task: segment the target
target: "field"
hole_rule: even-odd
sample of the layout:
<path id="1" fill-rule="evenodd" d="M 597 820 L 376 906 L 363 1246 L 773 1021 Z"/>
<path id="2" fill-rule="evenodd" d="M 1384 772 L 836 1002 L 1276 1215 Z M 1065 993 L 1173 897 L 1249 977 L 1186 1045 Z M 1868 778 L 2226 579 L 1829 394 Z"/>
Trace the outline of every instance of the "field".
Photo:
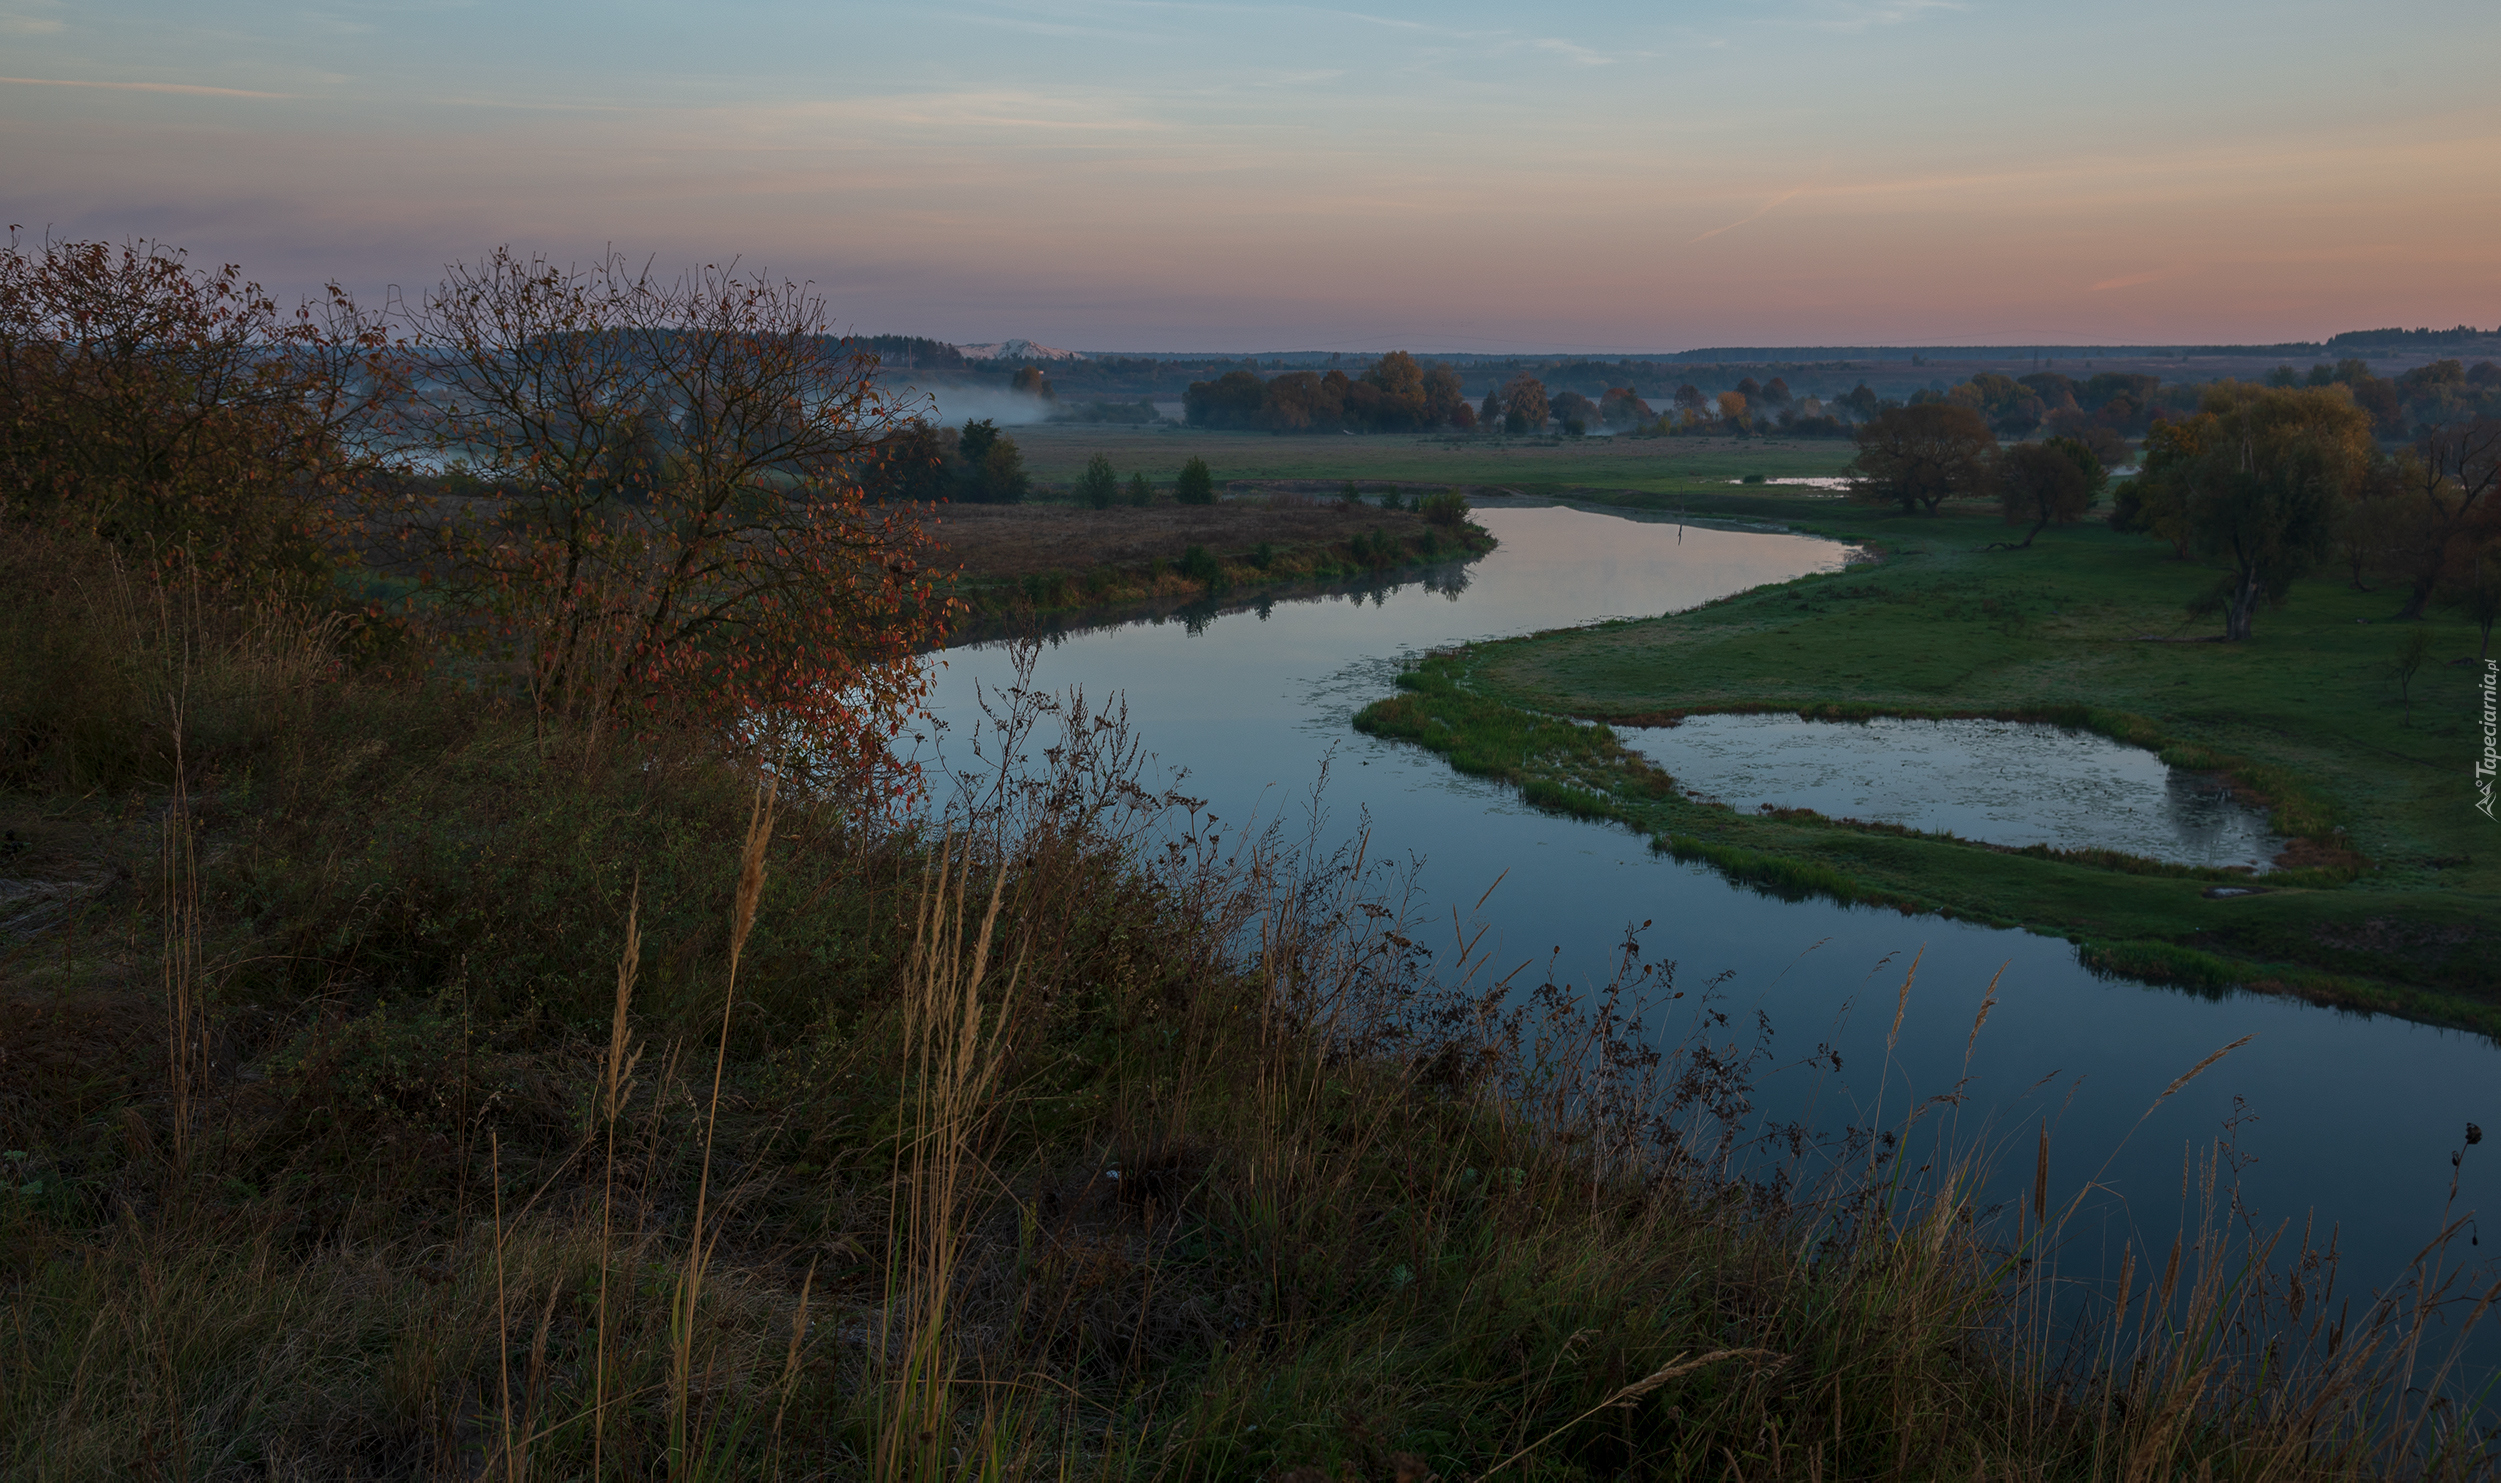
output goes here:
<path id="1" fill-rule="evenodd" d="M 1487 644 L 1431 661 L 1358 724 L 1417 740 L 1480 770 L 1514 774 L 1535 800 L 1632 824 L 1668 848 L 1773 889 L 1881 901 L 2073 937 L 2111 969 L 2186 982 L 2255 984 L 2325 1000 L 2501 1029 L 2489 925 L 2501 875 L 2489 823 L 2471 809 L 2477 634 L 2462 621 L 2431 622 L 2432 649 L 2407 713 L 2392 663 L 2413 628 L 2385 623 L 2397 600 L 2321 578 L 2306 582 L 2241 645 L 2199 642 L 2215 625 L 2184 612 L 2212 574 L 2144 538 L 2120 536 L 2097 523 L 2046 533 L 2031 551 L 1983 551 L 2005 528 L 1978 508 L 1928 519 L 1751 492 L 1716 508 L 1865 542 L 1882 561 L 1736 596 L 1693 612 Z M 2177 765 L 2227 772 L 2296 842 L 2261 894 L 2216 900 L 2204 892 L 2226 874 L 2081 854 L 2053 857 L 1798 815 L 1746 816 L 1686 799 L 1602 730 L 1551 717 L 1665 723 L 1684 713 L 1770 709 L 1833 715 L 1986 715 L 2053 720 L 2155 748 Z"/>
<path id="2" fill-rule="evenodd" d="M 1343 482 L 1509 489 L 1524 493 L 1554 493 L 1582 487 L 1661 494 L 1720 488 L 1749 473 L 1778 477 L 1832 475 L 1855 451 L 1847 441 L 1713 438 L 1570 438 L 1534 439 L 1272 434 L 1188 429 L 1038 424 L 1010 429 L 1036 479 L 1057 485 L 1072 482 L 1096 453 L 1107 455 L 1123 478 L 1138 471 L 1166 485 L 1190 456 L 1204 457 L 1219 483 L 1335 489 Z"/>

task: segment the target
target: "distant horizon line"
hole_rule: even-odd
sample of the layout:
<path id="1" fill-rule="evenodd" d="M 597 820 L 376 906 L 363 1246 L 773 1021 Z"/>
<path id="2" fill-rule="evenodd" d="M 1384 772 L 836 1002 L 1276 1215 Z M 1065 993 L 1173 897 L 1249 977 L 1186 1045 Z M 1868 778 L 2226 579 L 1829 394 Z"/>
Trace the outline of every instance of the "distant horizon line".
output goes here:
<path id="1" fill-rule="evenodd" d="M 2447 330 L 2393 328 L 2342 332 L 2320 340 L 2267 342 L 2077 343 L 1894 343 L 1706 346 L 1685 350 L 1594 350 L 1565 347 L 1502 350 L 1292 349 L 1223 350 L 1063 349 L 1021 337 L 985 342 L 954 342 L 932 336 L 853 334 L 849 339 L 920 339 L 963 351 L 1021 342 L 1045 354 L 973 358 L 1044 362 L 1066 358 L 1222 361 L 1365 361 L 1399 350 L 1421 358 L 1508 360 L 1563 358 L 1701 363 L 1744 361 L 1892 360 L 1916 357 L 1958 357 L 1968 359 L 2078 359 L 2100 357 L 2208 357 L 2313 354 L 2370 348 L 2428 351 L 2448 346 L 2501 348 L 2501 326 L 2489 331 L 2463 325 Z"/>

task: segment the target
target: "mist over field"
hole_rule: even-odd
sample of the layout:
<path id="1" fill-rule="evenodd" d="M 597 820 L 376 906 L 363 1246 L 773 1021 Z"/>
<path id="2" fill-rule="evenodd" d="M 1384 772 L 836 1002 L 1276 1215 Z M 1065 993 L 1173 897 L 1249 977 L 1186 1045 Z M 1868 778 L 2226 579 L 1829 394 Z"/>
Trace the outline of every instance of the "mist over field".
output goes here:
<path id="1" fill-rule="evenodd" d="M 0 1477 L 1323 1480 L 2191 1478 L 2267 1483 L 2501 1480 L 2501 1274 L 2475 1223 L 2501 1193 L 2501 825 L 2501 97 L 2493 0 L 1760 0 L 1711 6 L 959 0 L 946 6 L 0 0 L 0 948 Z"/>

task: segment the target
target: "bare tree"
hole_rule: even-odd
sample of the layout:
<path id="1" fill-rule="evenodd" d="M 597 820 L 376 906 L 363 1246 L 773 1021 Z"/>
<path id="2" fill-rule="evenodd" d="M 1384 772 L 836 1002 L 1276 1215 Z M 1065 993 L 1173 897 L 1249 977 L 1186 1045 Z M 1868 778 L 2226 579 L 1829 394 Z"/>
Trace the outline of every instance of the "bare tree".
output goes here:
<path id="1" fill-rule="evenodd" d="M 431 574 L 501 621 L 486 630 L 544 707 L 604 721 L 662 712 L 744 735 L 765 724 L 793 727 L 813 760 L 871 773 L 926 687 L 913 656 L 939 634 L 948 612 L 922 568 L 923 540 L 914 506 L 866 504 L 858 475 L 909 418 L 873 381 L 874 360 L 829 336 L 824 301 L 807 286 L 717 266 L 665 280 L 613 256 L 581 270 L 499 251 L 478 266 L 456 265 L 407 317 L 420 360 L 410 399 L 420 432 L 461 485 L 413 500 L 402 522 Z"/>

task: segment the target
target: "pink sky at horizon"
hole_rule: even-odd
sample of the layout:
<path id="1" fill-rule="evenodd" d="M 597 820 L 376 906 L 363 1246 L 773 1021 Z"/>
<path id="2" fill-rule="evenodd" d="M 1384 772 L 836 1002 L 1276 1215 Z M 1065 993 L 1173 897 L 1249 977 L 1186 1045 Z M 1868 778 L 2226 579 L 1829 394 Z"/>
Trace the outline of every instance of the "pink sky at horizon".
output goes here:
<path id="1" fill-rule="evenodd" d="M 2501 12 L 2442 2 L 2371 15 L 2319 4 L 2218 3 L 2186 12 L 2123 0 L 2089 12 L 1929 0 L 1781 0 L 1729 10 L 1602 6 L 1563 20 L 1489 6 L 1373 9 L 1182 3 L 976 4 L 923 12 L 744 5 L 705 14 L 647 4 L 495 11 L 460 3 L 183 6 L 0 0 L 0 124 L 9 142 L 0 213 L 36 237 L 153 237 L 297 295 L 334 277 L 367 298 L 421 289 L 445 263 L 505 243 L 565 260 L 616 248 L 668 264 L 728 256 L 820 285 L 849 329 L 1124 350 L 1368 349 L 1666 351 L 1712 345 L 2274 343 L 2380 326 L 2501 325 L 2501 117 L 2478 60 L 2501 53 Z"/>

